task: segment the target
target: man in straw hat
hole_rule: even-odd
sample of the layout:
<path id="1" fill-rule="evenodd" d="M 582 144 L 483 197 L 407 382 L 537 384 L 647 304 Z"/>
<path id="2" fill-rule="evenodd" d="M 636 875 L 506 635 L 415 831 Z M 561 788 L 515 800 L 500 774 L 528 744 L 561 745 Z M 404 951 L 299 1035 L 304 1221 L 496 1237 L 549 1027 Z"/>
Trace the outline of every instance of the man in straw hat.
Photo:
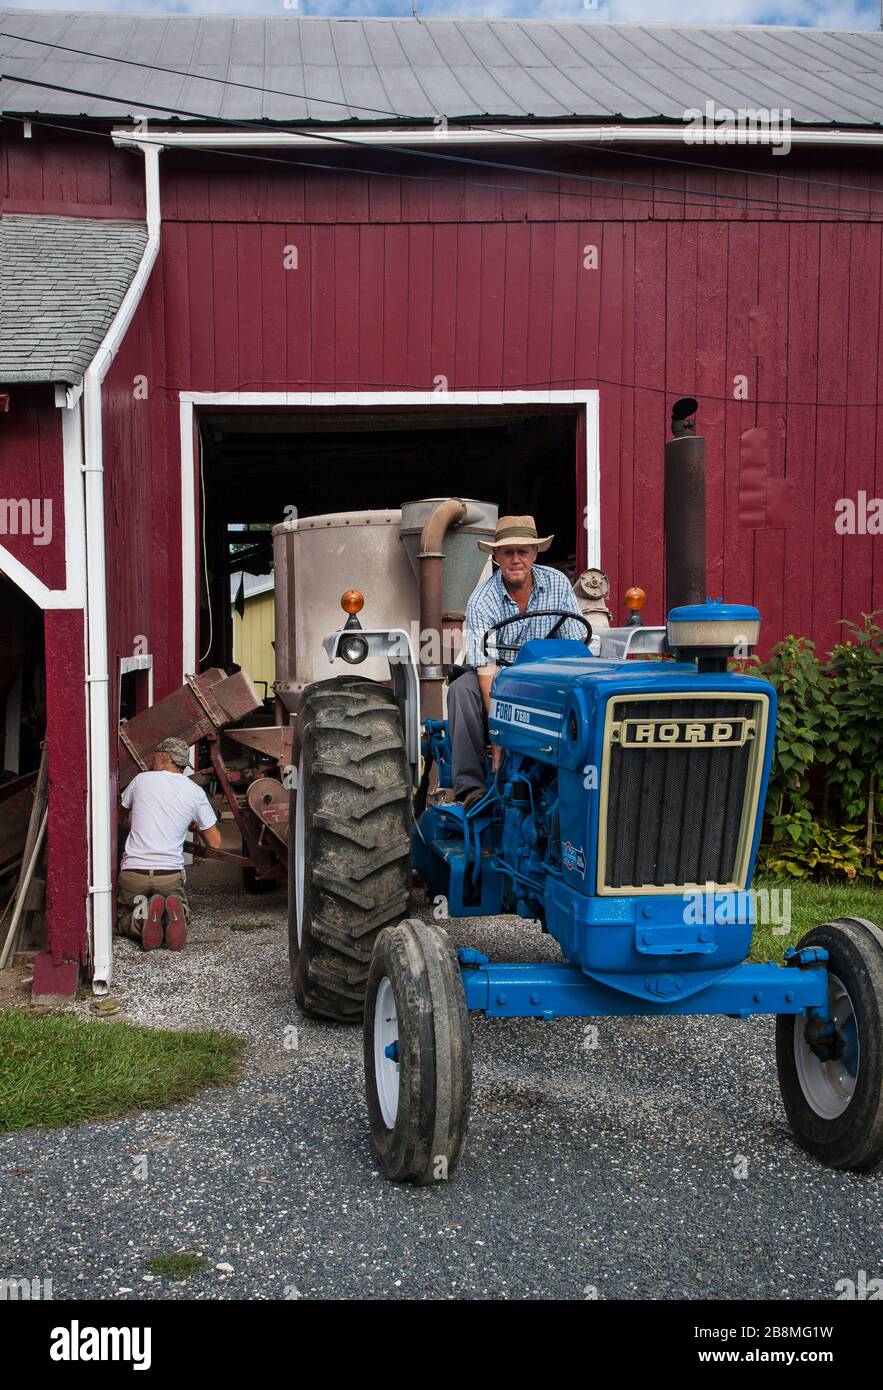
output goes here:
<path id="1" fill-rule="evenodd" d="M 559 619 L 555 617 L 531 618 L 531 611 L 556 610 L 581 615 L 579 604 L 566 577 L 559 570 L 535 564 L 537 553 L 547 551 L 554 536 L 539 537 L 532 515 L 500 517 L 493 542 L 478 541 L 480 548 L 491 553 L 497 566 L 492 576 L 473 592 L 467 604 L 464 631 L 464 672 L 449 686 L 447 709 L 455 797 L 469 808 L 486 793 L 485 732 L 492 682 L 499 667 L 494 659 L 498 654 L 512 661 L 515 650 L 528 640 L 546 637 Z M 585 639 L 585 630 L 579 622 L 568 619 L 561 626 L 555 637 Z M 488 656 L 482 651 L 484 633 L 495 624 L 509 618 L 517 620 L 488 639 Z M 493 767 L 498 766 L 499 750 L 493 749 Z"/>
<path id="2" fill-rule="evenodd" d="M 189 907 L 185 891 L 184 844 L 188 830 L 194 825 L 211 848 L 219 848 L 221 841 L 216 815 L 203 789 L 183 774 L 190 766 L 190 749 L 183 739 L 172 737 L 160 741 L 153 754 L 152 770 L 139 773 L 122 792 L 122 807 L 130 814 L 130 827 L 118 878 L 118 931 L 139 941 L 147 952 L 165 944 L 169 949 L 181 950 L 185 943 Z"/>

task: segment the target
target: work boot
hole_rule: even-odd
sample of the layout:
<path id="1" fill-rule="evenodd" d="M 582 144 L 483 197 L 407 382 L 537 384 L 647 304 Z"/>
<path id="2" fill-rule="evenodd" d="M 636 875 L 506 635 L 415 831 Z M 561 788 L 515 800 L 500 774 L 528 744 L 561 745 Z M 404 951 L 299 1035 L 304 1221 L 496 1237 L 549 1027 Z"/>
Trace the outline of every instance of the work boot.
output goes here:
<path id="1" fill-rule="evenodd" d="M 184 947 L 186 939 L 186 921 L 183 906 L 179 897 L 171 894 L 165 901 L 166 917 L 165 942 L 168 949 L 179 951 Z"/>
<path id="2" fill-rule="evenodd" d="M 141 935 L 142 948 L 146 952 L 154 950 L 162 945 L 163 937 L 163 918 L 166 906 L 165 898 L 157 894 L 152 897 L 149 904 L 148 915 L 143 924 Z"/>
<path id="3" fill-rule="evenodd" d="M 487 795 L 487 788 L 472 788 L 465 796 L 462 803 L 466 814 L 475 805 Z"/>

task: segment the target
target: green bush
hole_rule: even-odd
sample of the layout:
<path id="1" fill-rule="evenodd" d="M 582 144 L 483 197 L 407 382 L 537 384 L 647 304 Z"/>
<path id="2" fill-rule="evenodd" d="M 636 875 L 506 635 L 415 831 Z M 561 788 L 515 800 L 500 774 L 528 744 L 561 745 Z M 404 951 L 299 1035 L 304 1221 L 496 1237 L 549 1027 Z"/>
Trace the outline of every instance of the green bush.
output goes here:
<path id="1" fill-rule="evenodd" d="M 847 640 L 835 646 L 825 662 L 820 659 L 812 641 L 790 635 L 774 647 L 767 662 L 754 658 L 742 667 L 765 677 L 776 687 L 779 700 L 776 747 L 769 787 L 760 863 L 772 873 L 852 881 L 863 877 L 883 881 L 883 847 L 878 829 L 883 783 L 883 630 L 875 621 L 876 614 L 864 614 L 862 626 L 846 622 Z"/>

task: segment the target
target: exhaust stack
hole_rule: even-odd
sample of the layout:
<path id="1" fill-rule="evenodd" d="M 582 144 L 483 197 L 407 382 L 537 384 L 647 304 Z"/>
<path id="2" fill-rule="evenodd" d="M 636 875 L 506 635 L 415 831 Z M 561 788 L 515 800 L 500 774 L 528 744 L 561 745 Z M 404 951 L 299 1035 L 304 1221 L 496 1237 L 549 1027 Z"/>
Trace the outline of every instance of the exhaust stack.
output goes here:
<path id="1" fill-rule="evenodd" d="M 705 438 L 696 435 L 697 400 L 683 397 L 675 403 L 672 410 L 671 428 L 674 438 L 665 443 L 664 476 L 665 611 L 685 605 L 704 604 L 706 597 L 706 533 Z"/>

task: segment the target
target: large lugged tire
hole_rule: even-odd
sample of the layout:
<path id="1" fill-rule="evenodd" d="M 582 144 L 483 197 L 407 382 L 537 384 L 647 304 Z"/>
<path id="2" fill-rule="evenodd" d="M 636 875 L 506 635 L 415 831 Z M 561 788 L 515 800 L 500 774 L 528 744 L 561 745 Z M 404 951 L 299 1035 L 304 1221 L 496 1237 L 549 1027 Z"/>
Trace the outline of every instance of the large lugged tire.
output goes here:
<path id="1" fill-rule="evenodd" d="M 365 1005 L 364 1052 L 367 1102 L 372 1143 L 385 1175 L 392 1180 L 425 1184 L 450 1178 L 461 1159 L 468 1126 L 472 1083 L 471 1034 L 461 973 L 442 930 L 413 919 L 382 931 L 372 954 Z"/>
<path id="2" fill-rule="evenodd" d="M 299 761 L 289 827 L 289 950 L 293 988 L 301 1009 L 309 1015 L 341 1022 L 361 1022 L 369 963 L 378 931 L 405 914 L 410 888 L 410 811 L 411 777 L 398 707 L 389 689 L 362 678 L 346 676 L 314 684 L 305 692 L 298 723 Z"/>
<path id="3" fill-rule="evenodd" d="M 777 1016 L 776 1058 L 783 1103 L 798 1144 L 829 1166 L 861 1172 L 870 1172 L 883 1162 L 883 930 L 861 918 L 840 918 L 811 930 L 800 942 L 800 947 L 823 947 L 828 953 L 829 994 L 832 1017 L 841 1029 L 846 1045 L 841 1057 L 824 1062 L 811 1051 L 804 1037 L 805 1017 Z"/>

